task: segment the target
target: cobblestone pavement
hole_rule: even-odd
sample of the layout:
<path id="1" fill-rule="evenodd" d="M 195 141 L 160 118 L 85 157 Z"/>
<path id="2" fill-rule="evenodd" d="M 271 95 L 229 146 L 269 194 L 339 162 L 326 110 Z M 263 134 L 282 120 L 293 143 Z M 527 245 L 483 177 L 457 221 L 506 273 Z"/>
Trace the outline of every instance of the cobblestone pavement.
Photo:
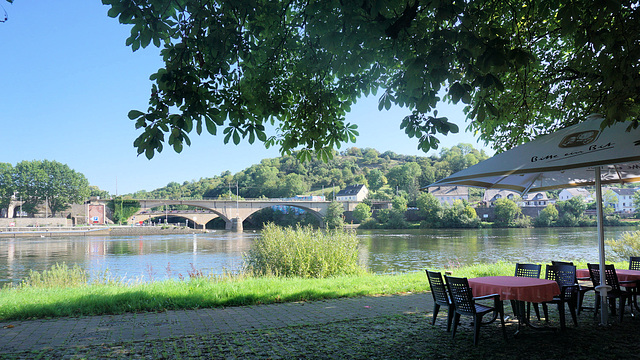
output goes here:
<path id="1" fill-rule="evenodd" d="M 170 311 L 155 313 L 133 313 L 129 314 L 5 322 L 0 322 L 0 354 L 69 346 L 94 345 L 144 340 L 151 340 L 193 335 L 215 334 L 278 328 L 300 325 L 322 324 L 345 320 L 363 319 L 398 314 L 431 312 L 434 307 L 430 293 L 400 295 L 350 298 L 320 301 L 233 307 L 228 308 Z"/>

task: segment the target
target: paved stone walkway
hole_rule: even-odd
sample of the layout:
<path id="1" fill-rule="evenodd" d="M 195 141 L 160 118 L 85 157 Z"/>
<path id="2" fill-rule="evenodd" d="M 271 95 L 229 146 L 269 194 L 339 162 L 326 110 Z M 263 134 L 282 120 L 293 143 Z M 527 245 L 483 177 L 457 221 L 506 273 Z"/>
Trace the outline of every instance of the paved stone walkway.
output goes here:
<path id="1" fill-rule="evenodd" d="M 433 305 L 431 294 L 416 294 L 353 298 L 319 301 L 235 307 L 216 309 L 207 309 L 114 315 L 22 321 L 0 322 L 0 354 L 57 347 L 104 344 L 178 337 L 182 336 L 224 333 L 277 328 L 300 325 L 321 324 L 345 320 L 363 319 L 389 315 L 432 311 Z"/>

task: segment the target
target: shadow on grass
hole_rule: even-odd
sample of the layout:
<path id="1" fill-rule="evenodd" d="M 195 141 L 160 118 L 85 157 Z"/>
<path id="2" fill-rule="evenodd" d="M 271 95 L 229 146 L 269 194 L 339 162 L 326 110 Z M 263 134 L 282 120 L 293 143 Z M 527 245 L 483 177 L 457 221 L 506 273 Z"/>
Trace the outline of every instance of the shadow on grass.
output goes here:
<path id="1" fill-rule="evenodd" d="M 275 291 L 258 295 L 246 294 L 221 298 L 199 294 L 181 295 L 176 296 L 152 294 L 144 291 L 131 291 L 111 295 L 107 294 L 93 294 L 83 295 L 63 301 L 57 301 L 45 304 L 23 304 L 11 309 L 4 309 L 1 321 L 72 316 L 87 316 L 144 312 L 159 312 L 169 310 L 176 310 L 229 307 L 266 304 L 333 299 L 344 296 L 336 292 L 327 290 L 303 290 L 285 295 Z M 354 293 L 349 296 L 360 296 L 365 294 Z"/>

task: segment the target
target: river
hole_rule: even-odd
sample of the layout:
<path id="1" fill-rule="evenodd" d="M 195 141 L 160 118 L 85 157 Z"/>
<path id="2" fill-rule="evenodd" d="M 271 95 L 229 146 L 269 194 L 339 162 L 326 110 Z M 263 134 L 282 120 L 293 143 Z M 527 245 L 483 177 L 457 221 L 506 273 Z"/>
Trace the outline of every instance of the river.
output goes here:
<path id="1" fill-rule="evenodd" d="M 221 274 L 227 271 L 238 271 L 242 266 L 242 257 L 259 233 L 251 232 L 238 233 L 225 231 L 216 231 L 204 234 L 121 237 L 107 236 L 80 237 L 0 239 L 0 284 L 16 283 L 28 276 L 29 270 L 42 271 L 57 263 L 76 264 L 95 276 L 108 272 L 112 278 L 128 281 L 150 281 L 171 278 L 188 278 L 190 272 L 199 271 L 205 274 Z M 386 273 L 416 271 L 428 268 L 500 261 L 548 263 L 552 260 L 574 260 L 597 261 L 597 236 L 595 228 L 543 228 L 539 229 L 505 229 L 385 230 L 357 231 L 361 241 L 360 259 L 365 266 L 376 273 Z M 636 230 L 636 228 L 612 228 L 606 228 L 605 235 L 606 239 L 617 238 L 624 231 Z"/>

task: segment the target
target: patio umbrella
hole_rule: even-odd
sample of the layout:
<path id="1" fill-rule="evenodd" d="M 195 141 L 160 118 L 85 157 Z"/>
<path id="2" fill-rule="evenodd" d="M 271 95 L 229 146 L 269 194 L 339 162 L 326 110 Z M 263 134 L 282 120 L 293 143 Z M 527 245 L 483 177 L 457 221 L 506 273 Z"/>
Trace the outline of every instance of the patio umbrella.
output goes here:
<path id="1" fill-rule="evenodd" d="M 427 187 L 452 185 L 513 190 L 523 195 L 529 192 L 595 185 L 596 192 L 599 258 L 600 267 L 604 270 L 605 258 L 601 184 L 640 182 L 640 128 L 627 131 L 629 123 L 620 123 L 601 129 L 602 117 L 598 115 L 591 115 L 583 122 L 540 137 L 527 143 L 513 148 L 432 184 Z M 600 292 L 604 305 L 608 288 L 605 284 L 604 271 L 601 271 L 600 286 L 596 288 Z M 608 315 L 606 311 L 601 311 L 601 323 L 606 325 Z"/>

